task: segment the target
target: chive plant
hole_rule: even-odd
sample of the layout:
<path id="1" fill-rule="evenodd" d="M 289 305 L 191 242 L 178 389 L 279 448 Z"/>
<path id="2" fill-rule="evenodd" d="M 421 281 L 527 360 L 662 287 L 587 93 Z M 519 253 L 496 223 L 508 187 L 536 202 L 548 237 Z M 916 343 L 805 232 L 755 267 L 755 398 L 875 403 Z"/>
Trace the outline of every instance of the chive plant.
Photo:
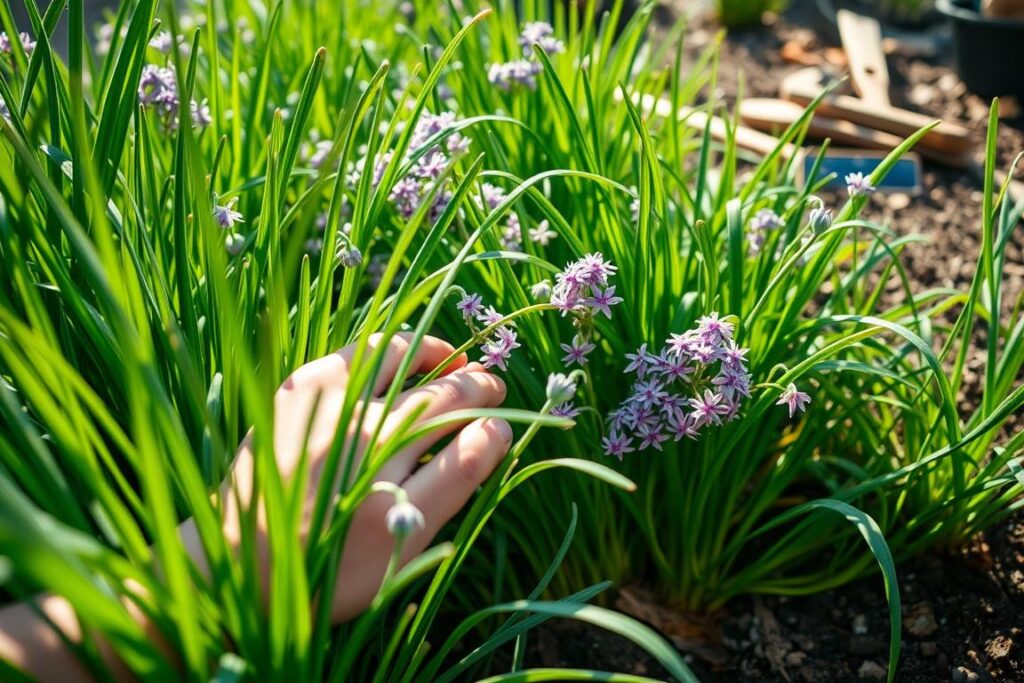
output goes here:
<path id="1" fill-rule="evenodd" d="M 646 648 L 679 680 L 694 680 L 679 654 L 648 627 L 588 602 L 610 586 L 602 580 L 553 600 L 550 584 L 578 526 L 575 511 L 546 522 L 563 528 L 563 540 L 533 587 L 517 595 L 500 585 L 484 603 L 472 578 L 478 540 L 501 503 L 529 481 L 572 469 L 626 490 L 635 488 L 627 478 L 593 459 L 560 458 L 527 464 L 523 454 L 542 430 L 573 425 L 552 411 L 575 388 L 576 376 L 553 377 L 548 397 L 532 407 L 463 411 L 426 421 L 407 420 L 390 436 L 373 435 L 360 465 L 353 467 L 355 440 L 339 429 L 313 500 L 307 502 L 308 462 L 287 478 L 276 467 L 272 443 L 275 388 L 299 366 L 349 344 L 355 355 L 339 423 L 362 424 L 388 339 L 404 331 L 412 346 L 382 401 L 393 406 L 417 346 L 435 329 L 462 272 L 472 264 L 516 256 L 478 249 L 510 206 L 475 204 L 485 157 L 439 109 L 441 77 L 457 69 L 456 56 L 488 14 L 460 15 L 426 2 L 410 9 L 399 5 L 217 2 L 185 7 L 151 1 L 123 2 L 105 26 L 85 27 L 82 0 L 52 3 L 41 13 L 28 2 L 32 32 L 19 42 L 7 0 L 0 4 L 3 52 L 0 56 L 0 274 L 0 555 L 5 556 L 4 598 L 32 602 L 45 591 L 67 599 L 83 627 L 83 641 L 67 643 L 97 680 L 112 679 L 99 643 L 145 680 L 309 680 L 438 681 L 490 674 L 489 680 L 647 680 L 639 677 L 578 670 L 522 671 L 526 632 L 552 616 L 579 619 L 618 633 Z M 501 417 L 522 427 L 509 457 L 432 549 L 399 568 L 402 532 L 420 519 L 398 487 L 386 523 L 396 536 L 393 564 L 369 609 L 348 624 L 332 625 L 329 612 L 341 553 L 354 512 L 381 485 L 373 482 L 390 455 L 434 430 L 480 416 Z M 219 522 L 226 502 L 219 486 L 244 435 L 250 433 L 256 474 L 236 553 Z M 257 561 L 256 510 L 266 517 L 271 562 L 266 599 Z M 186 551 L 176 525 L 188 517 L 196 527 L 204 568 Z M 59 22 L 67 20 L 69 53 L 65 62 L 50 47 Z M 492 655 L 507 644 L 512 664 L 498 669 Z M 312 509 L 311 527 L 304 535 L 301 511 Z M 144 614 L 158 640 L 130 614 Z M 439 267 L 434 261 L 442 249 L 454 255 Z M 4 679 L 19 674 L 1 662 Z"/>
<path id="2" fill-rule="evenodd" d="M 615 4 L 603 20 L 527 5 L 525 19 L 499 4 L 498 21 L 460 48 L 461 67 L 446 80 L 463 121 L 480 121 L 472 134 L 494 167 L 481 174 L 481 203 L 498 195 L 513 203 L 502 233 L 488 236 L 478 250 L 506 250 L 510 258 L 482 261 L 464 272 L 447 312 L 447 336 L 470 335 L 482 361 L 507 370 L 512 400 L 529 407 L 544 399 L 544 375 L 575 370 L 586 378 L 576 399 L 557 408 L 577 421 L 572 430 L 542 435 L 528 457 L 541 460 L 564 454 L 615 464 L 639 486 L 636 495 L 623 495 L 582 478 L 532 482 L 499 514 L 494 571 L 503 568 L 502 553 L 510 546 L 538 573 L 561 538 L 535 521 L 579 505 L 587 515 L 558 579 L 569 587 L 609 576 L 618 582 L 653 580 L 671 602 L 692 611 L 714 611 L 740 593 L 807 594 L 883 569 L 892 625 L 890 676 L 896 675 L 901 615 L 894 563 L 929 549 L 951 550 L 1020 505 L 1022 432 L 1013 419 L 1024 400 L 1019 378 L 1024 356 L 1022 294 L 1002 291 L 1006 248 L 1024 207 L 994 181 L 996 120 L 990 120 L 978 273 L 969 291 L 914 288 L 899 258 L 920 236 L 898 234 L 869 220 L 868 194 L 924 131 L 897 147 L 870 177 L 852 173 L 840 198 L 819 197 L 826 180 L 801 182 L 782 145 L 765 159 L 746 158 L 730 131 L 738 120 L 716 102 L 714 45 L 694 65 L 682 65 L 681 26 L 660 43 L 645 42 L 652 7 L 648 4 L 622 22 Z M 722 116 L 728 134 L 716 143 L 710 126 L 691 126 L 695 109 Z M 984 381 L 965 386 L 966 362 L 984 359 Z M 515 320 L 513 345 L 492 337 L 495 326 Z M 801 141 L 809 114 L 783 134 L 782 141 Z M 958 409 L 965 394 L 974 411 Z M 455 252 L 440 252 L 439 266 Z"/>
<path id="3" fill-rule="evenodd" d="M 187 13 L 144 0 L 122 4 L 89 50 L 79 2 L 70 4 L 70 53 L 65 66 L 48 47 L 64 5 L 31 12 L 34 46 L 13 42 L 0 70 L 4 118 L 0 186 L 2 434 L 2 553 L 16 560 L 8 590 L 20 599 L 45 589 L 65 596 L 134 670 L 159 677 L 174 671 L 123 611 L 126 598 L 150 614 L 191 679 L 241 671 L 262 681 L 302 673 L 312 680 L 457 680 L 485 672 L 497 647 L 515 642 L 511 671 L 491 680 L 546 680 L 598 674 L 520 670 L 526 630 L 551 616 L 575 616 L 634 638 L 683 680 L 690 674 L 662 640 L 642 626 L 588 603 L 613 581 L 648 580 L 682 609 L 712 611 L 743 592 L 799 594 L 825 589 L 882 567 L 892 618 L 891 678 L 895 674 L 901 625 L 894 562 L 929 548 L 955 546 L 1017 505 L 1021 439 L 1009 422 L 1024 400 L 1016 379 L 1024 359 L 1021 299 L 1007 300 L 1000 286 L 1007 242 L 1022 213 L 994 183 L 995 119 L 990 125 L 982 255 L 971 291 L 912 290 L 898 257 L 917 238 L 895 234 L 860 217 L 873 186 L 921 134 L 909 138 L 869 177 L 849 177 L 847 202 L 828 206 L 779 148 L 765 159 L 746 159 L 730 133 L 737 119 L 717 104 L 714 45 L 695 64 L 682 64 L 682 23 L 656 43 L 646 41 L 653 3 L 627 15 L 621 1 L 604 13 L 537 2 L 447 5 L 208 2 Z M 372 388 L 382 360 L 369 337 L 439 333 L 507 378 L 508 409 L 480 411 L 524 425 L 511 455 L 435 548 L 390 578 L 366 615 L 337 628 L 311 597 L 331 591 L 349 520 L 387 456 L 438 424 L 414 425 L 372 445 L 370 463 L 349 472 L 353 444 L 337 436 L 328 465 L 344 484 L 316 492 L 312 541 L 302 548 L 293 513 L 301 486 L 278 475 L 269 443 L 274 388 L 294 369 L 345 344 L 355 344 L 359 363 L 341 415 L 342 424 L 360 422 L 359 398 Z M 257 489 L 275 530 L 274 600 L 263 610 L 250 550 L 234 563 L 216 520 L 223 502 L 214 495 L 239 441 L 251 426 L 262 475 Z M 213 576 L 199 576 L 177 543 L 174 522 L 194 518 Z M 987 363 L 975 413 L 958 412 L 967 360 L 980 351 Z M 698 108 L 725 117 L 725 141 L 689 124 Z M 807 117 L 785 133 L 783 142 L 800 140 Z M 15 36 L 6 2 L 0 23 Z M 81 656 L 99 667 L 88 641 Z M 895 281 L 903 296 L 882 296 Z"/>

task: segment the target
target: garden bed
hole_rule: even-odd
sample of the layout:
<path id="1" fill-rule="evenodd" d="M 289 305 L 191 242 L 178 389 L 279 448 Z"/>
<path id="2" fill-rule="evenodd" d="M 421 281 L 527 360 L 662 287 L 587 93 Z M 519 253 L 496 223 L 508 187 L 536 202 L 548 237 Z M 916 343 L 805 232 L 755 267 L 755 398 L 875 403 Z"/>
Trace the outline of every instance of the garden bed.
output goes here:
<path id="1" fill-rule="evenodd" d="M 889 621 L 880 580 L 873 578 L 810 598 L 745 598 L 731 606 L 714 624 L 693 625 L 650 601 L 633 610 L 668 635 L 682 638 L 696 672 L 706 681 L 766 680 L 829 681 L 884 679 Z M 1017 513 L 958 556 L 928 556 L 902 567 L 900 584 L 904 605 L 904 645 L 898 681 L 1024 681 L 1024 515 Z M 932 241 L 909 246 L 902 259 L 916 291 L 937 287 L 970 288 L 978 257 L 983 180 L 978 172 L 925 164 L 920 195 L 875 194 L 864 215 L 902 234 L 921 233 Z M 791 40 L 812 53 L 835 46 L 812 2 L 800 1 L 764 28 L 731 31 L 720 49 L 719 92 L 730 103 L 740 89 L 750 97 L 776 97 L 781 79 L 802 67 L 785 61 L 780 52 Z M 983 137 L 988 116 L 988 102 L 966 91 L 949 64 L 948 33 L 932 25 L 924 42 L 938 47 L 935 55 L 923 54 L 918 40 L 888 53 L 895 105 L 964 123 Z M 533 665 L 573 665 L 659 676 L 659 665 L 626 641 L 578 624 L 550 625 L 533 639 Z M 1018 151 L 1024 150 L 1024 117 L 1003 117 L 998 135 L 999 165 L 1008 169 Z M 1008 302 L 1015 302 L 1024 286 L 1024 235 L 1019 230 L 1011 241 L 1006 268 Z M 687 38 L 687 56 L 692 62 L 713 39 L 719 27 L 708 14 L 696 15 Z M 628 609 L 644 589 L 629 589 L 617 606 Z M 984 361 L 980 354 L 966 366 L 976 374 Z M 964 403 L 975 403 L 969 387 L 978 384 L 969 377 Z M 698 631 L 714 633 L 713 643 L 701 642 Z M 677 14 L 665 10 L 664 23 L 670 23 Z M 890 293 L 895 303 L 903 294 L 895 288 Z"/>
<path id="2" fill-rule="evenodd" d="M 716 644 L 694 639 L 698 629 L 675 613 L 650 602 L 641 606 L 651 623 L 687 651 L 689 662 L 702 681 L 814 681 L 884 680 L 888 642 L 888 614 L 879 578 L 865 579 L 835 590 L 803 598 L 758 597 L 738 600 L 706 630 L 717 633 Z M 1019 681 L 1024 678 L 1024 517 L 1020 512 L 991 530 L 959 556 L 926 556 L 900 568 L 900 590 L 904 605 L 903 653 L 897 680 L 905 683 Z M 571 621 L 547 626 L 534 634 L 528 664 L 539 666 L 576 666 L 658 677 L 666 675 L 651 657 L 624 639 Z M 617 602 L 620 608 L 636 607 L 636 597 L 643 589 L 627 588 Z"/>

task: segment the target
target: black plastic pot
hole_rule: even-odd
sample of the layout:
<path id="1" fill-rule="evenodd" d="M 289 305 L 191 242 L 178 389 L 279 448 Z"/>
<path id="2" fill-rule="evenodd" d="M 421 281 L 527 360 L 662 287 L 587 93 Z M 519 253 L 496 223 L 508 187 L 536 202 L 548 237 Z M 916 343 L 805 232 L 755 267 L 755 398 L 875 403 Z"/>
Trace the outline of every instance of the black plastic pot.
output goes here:
<path id="1" fill-rule="evenodd" d="M 1024 61 L 1024 20 L 987 17 L 976 10 L 974 0 L 937 0 L 937 8 L 950 19 L 952 25 L 956 68 L 959 76 L 969 89 L 983 97 L 1011 96 L 1024 97 L 1024 76 L 1019 68 Z"/>

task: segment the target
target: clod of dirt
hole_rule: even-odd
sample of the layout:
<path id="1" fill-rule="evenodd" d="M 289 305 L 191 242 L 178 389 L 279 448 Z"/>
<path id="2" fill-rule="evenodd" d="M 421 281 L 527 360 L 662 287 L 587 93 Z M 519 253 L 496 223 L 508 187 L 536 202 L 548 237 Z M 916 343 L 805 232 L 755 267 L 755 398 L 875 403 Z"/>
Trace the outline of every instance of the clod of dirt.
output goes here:
<path id="1" fill-rule="evenodd" d="M 886 668 L 871 660 L 865 660 L 861 665 L 857 673 L 858 677 L 862 679 L 872 679 L 877 680 L 884 679 L 887 674 Z"/>
<path id="2" fill-rule="evenodd" d="M 939 626 L 936 620 L 932 606 L 926 602 L 921 602 L 910 606 L 906 609 L 904 617 L 904 625 L 906 632 L 916 638 L 926 638 L 932 635 L 938 630 Z"/>

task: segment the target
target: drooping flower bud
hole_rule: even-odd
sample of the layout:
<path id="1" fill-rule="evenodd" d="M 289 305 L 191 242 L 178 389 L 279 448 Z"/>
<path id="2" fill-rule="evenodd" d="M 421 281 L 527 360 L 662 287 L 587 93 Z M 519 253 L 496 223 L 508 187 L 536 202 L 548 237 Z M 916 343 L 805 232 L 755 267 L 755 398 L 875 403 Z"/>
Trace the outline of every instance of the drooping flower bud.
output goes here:
<path id="1" fill-rule="evenodd" d="M 560 373 L 552 373 L 548 379 L 546 390 L 547 399 L 554 404 L 560 404 L 570 401 L 575 396 L 577 389 L 577 385 L 568 375 Z"/>
<path id="2" fill-rule="evenodd" d="M 414 531 L 425 527 L 425 519 L 423 513 L 413 504 L 407 500 L 394 503 L 387 513 L 385 519 L 386 526 L 390 534 L 397 538 L 404 538 Z"/>
<path id="3" fill-rule="evenodd" d="M 832 226 L 833 218 L 832 210 L 827 209 L 822 205 L 811 210 L 809 217 L 809 223 L 812 229 L 815 234 L 820 234 Z"/>

